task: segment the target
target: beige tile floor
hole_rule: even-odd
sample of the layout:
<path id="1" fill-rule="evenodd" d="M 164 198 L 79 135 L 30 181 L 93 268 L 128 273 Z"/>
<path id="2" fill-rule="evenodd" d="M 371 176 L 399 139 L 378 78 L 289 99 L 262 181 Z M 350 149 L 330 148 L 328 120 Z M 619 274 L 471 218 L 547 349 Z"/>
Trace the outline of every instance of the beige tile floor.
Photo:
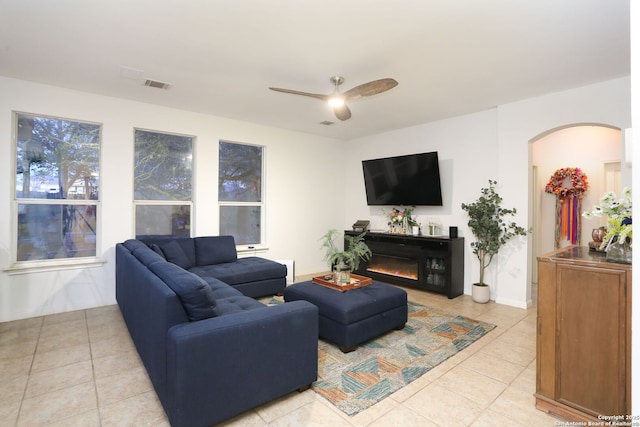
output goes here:
<path id="1" fill-rule="evenodd" d="M 488 426 L 558 426 L 558 420 L 535 409 L 533 395 L 535 388 L 535 309 L 524 310 L 492 303 L 483 305 L 474 303 L 468 295 L 451 300 L 435 294 L 407 289 L 410 300 L 496 324 L 497 328 L 471 346 L 381 402 L 353 417 L 349 418 L 311 390 L 301 393 L 296 392 L 225 422 L 224 426 L 332 426 L 419 426 L 423 427 Z M 0 426 L 169 426 L 168 422 L 130 338 L 117 305 L 97 308 L 4 323 L 0 324 Z"/>

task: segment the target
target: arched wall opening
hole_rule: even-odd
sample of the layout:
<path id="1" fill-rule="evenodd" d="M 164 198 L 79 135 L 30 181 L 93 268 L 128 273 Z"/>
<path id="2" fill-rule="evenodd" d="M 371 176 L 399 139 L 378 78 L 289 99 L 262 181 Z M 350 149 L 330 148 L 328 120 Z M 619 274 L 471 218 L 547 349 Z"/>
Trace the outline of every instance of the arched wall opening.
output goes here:
<path id="1" fill-rule="evenodd" d="M 622 190 L 620 172 L 621 168 L 622 146 L 621 129 L 604 124 L 573 124 L 546 131 L 530 140 L 530 153 L 532 172 L 530 205 L 532 233 L 532 244 L 530 248 L 533 269 L 532 274 L 532 283 L 537 284 L 537 256 L 553 251 L 556 247 L 556 196 L 545 192 L 545 186 L 557 169 L 569 167 L 578 167 L 587 175 L 589 185 L 582 201 L 582 212 L 592 209 L 607 190 L 618 193 Z M 606 224 L 606 218 L 587 219 L 580 217 L 580 232 L 578 238 L 578 245 L 587 246 L 591 240 L 592 229 Z M 559 248 L 571 245 L 569 240 L 561 238 Z M 572 185 L 566 180 L 563 187 Z"/>

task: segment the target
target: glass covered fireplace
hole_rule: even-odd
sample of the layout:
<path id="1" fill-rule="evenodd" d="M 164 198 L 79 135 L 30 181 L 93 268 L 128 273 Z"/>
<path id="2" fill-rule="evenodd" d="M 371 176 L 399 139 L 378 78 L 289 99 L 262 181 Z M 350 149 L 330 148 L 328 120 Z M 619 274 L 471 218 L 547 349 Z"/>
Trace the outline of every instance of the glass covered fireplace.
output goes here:
<path id="1" fill-rule="evenodd" d="M 418 274 L 419 264 L 417 259 L 379 254 L 373 254 L 367 265 L 366 271 L 417 281 L 419 276 Z"/>

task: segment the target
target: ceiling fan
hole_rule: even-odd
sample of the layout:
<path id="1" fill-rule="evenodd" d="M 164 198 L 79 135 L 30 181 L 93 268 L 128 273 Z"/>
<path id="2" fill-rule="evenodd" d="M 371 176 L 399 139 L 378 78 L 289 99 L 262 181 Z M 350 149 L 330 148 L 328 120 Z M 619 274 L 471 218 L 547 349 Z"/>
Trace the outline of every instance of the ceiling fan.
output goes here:
<path id="1" fill-rule="evenodd" d="M 398 85 L 397 81 L 391 78 L 386 78 L 368 82 L 350 89 L 343 93 L 339 92 L 339 86 L 344 82 L 344 78 L 340 76 L 334 76 L 330 78 L 330 82 L 334 84 L 335 90 L 330 95 L 317 94 L 280 88 L 269 87 L 270 90 L 286 93 L 316 98 L 326 102 L 332 107 L 337 118 L 342 121 L 348 120 L 351 116 L 351 112 L 345 102 L 357 100 L 363 97 L 375 95 L 389 90 Z"/>

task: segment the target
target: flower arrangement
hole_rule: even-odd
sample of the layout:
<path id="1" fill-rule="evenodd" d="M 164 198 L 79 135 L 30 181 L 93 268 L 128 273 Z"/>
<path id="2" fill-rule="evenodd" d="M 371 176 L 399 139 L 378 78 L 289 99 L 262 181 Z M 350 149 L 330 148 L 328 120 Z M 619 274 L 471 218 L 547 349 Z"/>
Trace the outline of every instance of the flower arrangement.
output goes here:
<path id="1" fill-rule="evenodd" d="M 409 226 L 418 224 L 416 220 L 412 218 L 412 213 L 414 208 L 406 208 L 402 211 L 394 207 L 388 215 L 389 219 L 388 226 L 401 225 L 405 222 L 405 218 Z"/>
<path id="2" fill-rule="evenodd" d="M 618 198 L 616 194 L 612 192 L 608 192 L 603 195 L 600 201 L 600 205 L 594 206 L 590 212 L 585 212 L 581 215 L 586 218 L 599 217 L 603 215 L 608 216 L 607 225 L 607 231 L 602 241 L 600 249 L 606 248 L 615 241 L 620 244 L 632 239 L 632 189 L 627 187 L 623 189 L 622 197 Z"/>
<path id="3" fill-rule="evenodd" d="M 568 167 L 559 169 L 553 174 L 545 187 L 545 192 L 556 195 L 561 201 L 567 198 L 574 197 L 582 198 L 589 185 L 587 175 L 579 168 Z M 568 177 L 572 187 L 563 187 L 563 183 Z"/>
<path id="4" fill-rule="evenodd" d="M 388 215 L 387 213 L 389 219 L 388 224 L 392 233 L 407 233 L 409 228 L 415 225 L 419 225 L 417 221 L 412 217 L 412 213 L 414 208 L 406 208 L 402 211 L 394 207 Z"/>

